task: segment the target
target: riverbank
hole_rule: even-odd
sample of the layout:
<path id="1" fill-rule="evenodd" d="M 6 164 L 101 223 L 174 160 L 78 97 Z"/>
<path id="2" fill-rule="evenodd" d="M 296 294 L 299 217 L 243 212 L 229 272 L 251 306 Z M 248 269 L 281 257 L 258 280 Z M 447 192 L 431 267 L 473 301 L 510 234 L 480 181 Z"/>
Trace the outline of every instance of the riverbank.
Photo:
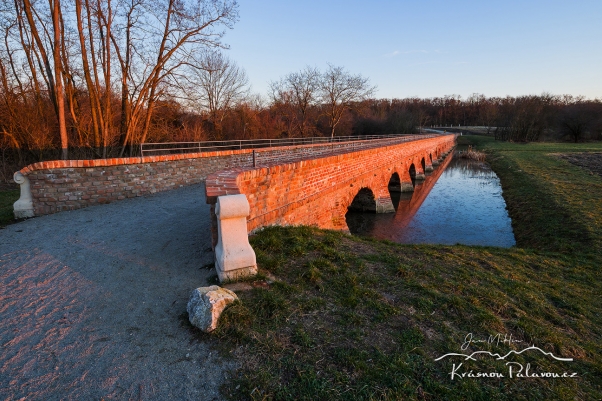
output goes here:
<path id="1" fill-rule="evenodd" d="M 477 149 L 484 150 L 489 153 L 488 161 L 501 179 L 504 197 L 512 220 L 515 237 L 519 247 L 561 252 L 602 253 L 602 207 L 600 203 L 602 192 L 601 177 L 588 168 L 580 167 L 569 162 L 566 157 L 582 161 L 585 167 L 588 161 L 595 161 L 591 156 L 602 151 L 602 142 L 576 144 L 560 143 L 536 143 L 520 144 L 496 141 L 489 137 L 475 136 L 466 136 L 458 139 L 473 144 Z M 592 169 L 596 172 L 597 164 L 591 163 Z"/>
<path id="2" fill-rule="evenodd" d="M 485 137 L 461 137 L 479 150 L 488 151 L 488 160 L 501 179 L 518 246 L 510 248 L 394 244 L 305 227 L 266 229 L 251 239 L 262 274 L 274 274 L 279 282 L 239 294 L 242 302 L 225 311 L 217 333 L 226 351 L 234 352 L 244 368 L 222 390 L 233 399 L 425 399 L 474 400 L 481 399 L 576 400 L 599 399 L 602 395 L 602 358 L 599 345 L 602 341 L 602 312 L 600 266 L 602 180 L 585 169 L 573 165 L 552 153 L 601 151 L 601 144 L 522 144 L 499 143 Z M 516 353 L 531 346 L 538 347 L 500 360 L 481 354 L 473 360 L 446 354 L 485 351 L 505 355 L 513 349 Z"/>

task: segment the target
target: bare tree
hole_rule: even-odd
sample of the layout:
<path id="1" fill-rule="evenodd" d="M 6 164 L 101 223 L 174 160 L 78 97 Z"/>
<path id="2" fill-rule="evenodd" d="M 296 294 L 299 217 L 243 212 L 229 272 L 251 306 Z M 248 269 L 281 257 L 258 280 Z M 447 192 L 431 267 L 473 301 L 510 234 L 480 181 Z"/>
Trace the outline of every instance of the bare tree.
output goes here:
<path id="1" fill-rule="evenodd" d="M 155 104 L 169 86 L 176 87 L 183 87 L 182 81 L 187 78 L 182 72 L 185 67 L 194 64 L 193 55 L 203 49 L 221 46 L 220 40 L 225 32 L 215 30 L 220 27 L 231 27 L 238 17 L 236 0 L 128 0 L 123 3 L 120 21 L 111 32 L 111 40 L 121 68 L 122 106 L 122 121 L 121 125 L 122 153 L 127 146 L 135 142 L 145 142 L 151 125 L 151 120 Z M 139 126 L 143 127 L 137 138 L 136 133 Z"/>
<path id="2" fill-rule="evenodd" d="M 415 114 L 416 114 L 415 117 L 417 122 L 419 126 L 419 133 L 421 134 L 423 133 L 422 128 L 427 125 L 430 119 L 430 115 L 429 117 L 427 110 L 423 108 L 418 108 L 418 109 Z"/>
<path id="3" fill-rule="evenodd" d="M 52 37 L 46 29 L 46 25 L 47 21 L 40 20 L 42 13 L 35 10 L 29 0 L 22 0 L 21 6 L 25 14 L 28 25 L 39 56 L 45 67 L 45 78 L 50 96 L 53 102 L 58 122 L 60 139 L 63 159 L 67 159 L 68 155 L 68 139 L 66 127 L 63 84 L 63 66 L 61 57 L 62 43 L 62 39 L 61 32 L 64 30 L 61 6 L 59 0 L 48 0 L 48 14 L 50 15 L 52 30 Z M 48 54 L 50 51 L 52 54 L 52 60 Z M 40 33 L 39 25 L 41 26 L 42 30 Z"/>
<path id="4" fill-rule="evenodd" d="M 489 135 L 492 130 L 492 126 L 495 125 L 498 116 L 499 110 L 499 106 L 490 99 L 486 100 L 488 101 L 484 101 L 482 105 L 480 105 L 478 119 L 479 125 L 487 127 L 486 135 Z"/>
<path id="5" fill-rule="evenodd" d="M 236 111 L 237 120 L 242 128 L 237 130 L 239 138 L 242 130 L 242 139 L 254 139 L 258 137 L 257 133 L 261 130 L 261 123 L 259 120 L 259 115 L 261 111 L 265 109 L 261 95 L 257 94 L 249 94 L 245 99 L 237 104 Z"/>
<path id="6" fill-rule="evenodd" d="M 196 90 L 198 94 L 194 102 L 208 113 L 210 121 L 214 125 L 217 138 L 221 138 L 223 134 L 223 120 L 230 109 L 238 103 L 242 101 L 248 96 L 249 90 L 249 85 L 247 76 L 244 70 L 238 66 L 220 51 L 209 51 L 204 53 L 193 70 L 195 74 L 192 80 L 193 83 L 198 83 Z"/>
<path id="7" fill-rule="evenodd" d="M 177 80 L 176 71 L 191 61 L 190 55 L 195 45 L 204 47 L 211 46 L 219 46 L 223 32 L 214 32 L 215 27 L 223 24 L 229 26 L 237 19 L 237 2 L 230 0 L 197 0 L 188 2 L 172 0 L 168 0 L 164 13 L 158 17 L 156 22 L 160 23 L 165 15 L 165 21 L 156 60 L 147 79 L 143 83 L 140 93 L 146 100 L 146 118 L 144 124 L 141 142 L 144 142 L 148 131 L 153 105 L 157 98 L 159 86 L 167 79 Z M 141 112 L 140 107 L 134 107 L 132 113 Z"/>
<path id="8" fill-rule="evenodd" d="M 331 137 L 334 137 L 336 128 L 344 114 L 344 112 L 352 107 L 354 103 L 360 102 L 372 96 L 376 88 L 369 85 L 369 79 L 359 75 L 352 75 L 342 67 L 337 67 L 329 64 L 327 71 L 322 74 L 320 85 L 322 101 L 328 121 Z"/>
<path id="9" fill-rule="evenodd" d="M 186 78 L 186 67 L 194 64 L 193 55 L 209 48 L 221 47 L 222 29 L 231 27 L 238 17 L 236 0 L 73 0 L 61 3 L 62 0 L 9 0 L 0 5 L 0 32 L 3 36 L 6 59 L 0 60 L 2 86 L 10 92 L 18 86 L 19 102 L 32 104 L 41 120 L 45 119 L 48 104 L 52 105 L 57 123 L 47 128 L 54 134 L 58 131 L 62 156 L 66 159 L 68 147 L 75 136 L 81 145 L 103 147 L 103 157 L 107 157 L 107 146 L 112 144 L 115 117 L 119 116 L 120 142 L 124 149 L 131 144 L 145 141 L 153 123 L 152 117 L 155 104 L 174 94 Z M 117 99 L 113 88 L 121 83 L 121 113 L 116 113 L 113 106 Z M 18 144 L 38 142 L 36 137 L 23 142 L 14 132 L 20 128 L 12 128 L 3 137 L 12 136 Z M 17 109 L 6 106 L 9 113 Z M 38 130 L 37 136 L 43 137 L 42 131 Z"/>
<path id="10" fill-rule="evenodd" d="M 296 122 L 297 114 L 295 104 L 293 100 L 293 94 L 291 90 L 285 88 L 281 81 L 277 82 L 272 82 L 270 86 L 272 101 L 271 108 L 278 117 L 276 120 L 278 126 L 279 136 L 293 136 L 294 127 L 296 126 Z"/>
<path id="11" fill-rule="evenodd" d="M 305 69 L 299 72 L 288 74 L 279 81 L 270 83 L 270 88 L 274 104 L 279 104 L 284 105 L 288 103 L 292 112 L 290 118 L 293 124 L 301 137 L 305 137 L 309 129 L 308 124 L 310 108 L 316 105 L 318 98 L 320 86 L 320 71 L 316 68 L 307 66 Z"/>
<path id="12" fill-rule="evenodd" d="M 595 131 L 600 122 L 602 109 L 600 102 L 588 101 L 582 98 L 578 98 L 563 107 L 558 116 L 559 127 L 562 133 L 569 135 L 575 143 L 585 138 L 588 132 L 592 138 L 596 137 Z"/>
<path id="13" fill-rule="evenodd" d="M 102 131 L 106 124 L 101 123 L 103 111 L 100 99 L 102 89 L 99 79 L 98 65 L 95 50 L 96 45 L 94 32 L 98 32 L 101 29 L 94 29 L 92 17 L 94 11 L 91 7 L 89 0 L 85 0 L 85 7 L 82 7 L 82 0 L 75 0 L 75 7 L 78 37 L 80 46 L 82 69 L 86 85 L 90 107 L 94 145 L 96 148 L 100 148 L 102 139 L 109 134 Z M 101 10 L 96 10 L 98 16 Z M 87 26 L 84 26 L 84 21 L 86 21 Z M 102 156 L 106 155 L 106 149 Z M 104 48 L 104 43 L 100 45 Z"/>

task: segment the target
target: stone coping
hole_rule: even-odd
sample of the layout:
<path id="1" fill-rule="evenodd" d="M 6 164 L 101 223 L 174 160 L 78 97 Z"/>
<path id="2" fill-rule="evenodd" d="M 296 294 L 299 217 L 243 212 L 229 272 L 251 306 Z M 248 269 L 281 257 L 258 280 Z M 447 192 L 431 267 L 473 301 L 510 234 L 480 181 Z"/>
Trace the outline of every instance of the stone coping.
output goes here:
<path id="1" fill-rule="evenodd" d="M 33 163 L 19 170 L 23 175 L 27 175 L 34 171 L 39 170 L 65 168 L 78 168 L 103 167 L 125 165 L 130 165 L 147 163 L 166 162 L 179 160 L 218 156 L 222 156 L 249 153 L 253 150 L 232 150 L 228 151 L 223 151 L 169 155 L 119 158 L 82 160 L 58 160 Z"/>

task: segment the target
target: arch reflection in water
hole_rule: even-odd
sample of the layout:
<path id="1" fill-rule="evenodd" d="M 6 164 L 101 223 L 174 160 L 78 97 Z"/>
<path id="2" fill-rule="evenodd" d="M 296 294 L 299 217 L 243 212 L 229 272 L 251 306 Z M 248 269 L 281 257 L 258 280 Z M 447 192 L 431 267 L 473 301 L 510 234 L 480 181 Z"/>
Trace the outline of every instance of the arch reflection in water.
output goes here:
<path id="1" fill-rule="evenodd" d="M 464 159 L 454 156 L 447 159 L 422 181 L 416 181 L 414 193 L 391 191 L 391 197 L 396 210 L 396 214 L 372 214 L 349 212 L 346 216 L 348 226 L 352 234 L 372 236 L 381 239 L 387 239 L 401 243 L 418 243 L 483 245 L 507 247 L 515 245 L 515 241 L 498 177 L 485 163 Z"/>

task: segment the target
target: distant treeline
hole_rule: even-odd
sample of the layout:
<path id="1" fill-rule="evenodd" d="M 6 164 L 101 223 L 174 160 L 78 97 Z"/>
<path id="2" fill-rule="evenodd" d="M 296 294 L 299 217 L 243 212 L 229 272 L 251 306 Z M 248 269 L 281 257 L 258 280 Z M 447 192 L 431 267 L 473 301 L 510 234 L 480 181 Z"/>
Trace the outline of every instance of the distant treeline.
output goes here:
<path id="1" fill-rule="evenodd" d="M 568 140 L 576 142 L 583 140 L 602 140 L 602 99 L 589 100 L 582 97 L 575 97 L 568 95 L 558 96 L 546 94 L 535 96 L 507 97 L 503 98 L 495 97 L 488 98 L 483 95 L 476 94 L 466 99 L 456 96 L 449 96 L 438 98 L 422 99 L 418 98 L 368 101 L 368 107 L 370 112 L 364 117 L 357 120 L 354 126 L 355 133 L 367 133 L 404 132 L 421 127 L 436 126 L 441 127 L 476 126 L 481 127 L 480 131 L 491 135 L 495 135 L 496 139 L 520 142 L 547 140 Z"/>
<path id="2" fill-rule="evenodd" d="M 218 128 L 208 111 L 194 112 L 174 98 L 159 99 L 155 103 L 146 138 L 147 142 L 174 142 L 216 140 L 329 136 L 333 133 L 338 136 L 365 135 L 410 134 L 432 127 L 479 127 L 481 132 L 494 136 L 498 139 L 522 142 L 545 140 L 573 141 L 602 140 L 602 101 L 571 97 L 547 95 L 497 98 L 487 98 L 480 95 L 462 99 L 457 95 L 439 98 L 371 99 L 351 103 L 342 111 L 340 121 L 334 128 L 328 117 L 326 104 L 310 104 L 304 110 L 291 101 L 273 98 L 267 101 L 258 95 L 248 95 L 223 111 Z M 37 161 L 60 157 L 59 135 L 51 100 L 43 96 L 30 98 L 26 95 L 8 94 L 0 88 L 0 96 L 4 101 L 0 105 L 0 143 L 3 153 L 17 149 L 27 155 L 26 159 Z M 102 150 L 94 146 L 94 136 L 90 127 L 84 124 L 77 126 L 74 119 L 68 118 L 72 158 L 102 158 Z M 123 148 L 119 143 L 119 99 L 115 95 L 110 102 L 114 109 L 106 157 L 116 157 Z M 90 121 L 90 115 L 83 106 L 79 108 L 79 120 Z M 84 91 L 78 93 L 79 99 L 86 99 L 87 95 Z"/>
<path id="3" fill-rule="evenodd" d="M 147 142 L 178 142 L 212 140 L 330 136 L 371 135 L 415 133 L 430 127 L 463 127 L 478 126 L 480 132 L 495 136 L 496 139 L 522 142 L 545 140 L 573 141 L 602 140 L 602 101 L 550 95 L 497 98 L 488 98 L 478 95 L 465 99 L 455 96 L 426 99 L 413 98 L 399 99 L 368 99 L 349 103 L 342 113 L 339 122 L 334 128 L 327 114 L 328 105 L 321 103 L 309 104 L 304 110 L 290 100 L 272 98 L 268 102 L 257 95 L 248 95 L 222 111 L 219 127 L 212 119 L 209 111 L 194 112 L 174 98 L 162 98 L 155 102 L 147 136 Z M 0 103 L 0 140 L 5 179 L 9 179 L 15 168 L 31 162 L 60 158 L 60 142 L 51 100 L 46 97 L 16 96 L 13 92 L 11 102 Z M 108 139 L 109 146 L 103 150 L 94 146 L 92 131 L 86 125 L 75 127 L 74 119 L 68 119 L 71 158 L 115 157 L 121 154 L 123 147 L 119 145 L 119 98 L 113 95 L 111 105 L 115 110 Z M 80 118 L 89 121 L 91 116 L 81 107 Z M 86 99 L 87 95 L 84 91 L 78 93 L 79 99 Z M 7 91 L 0 91 L 0 97 L 6 99 Z"/>

